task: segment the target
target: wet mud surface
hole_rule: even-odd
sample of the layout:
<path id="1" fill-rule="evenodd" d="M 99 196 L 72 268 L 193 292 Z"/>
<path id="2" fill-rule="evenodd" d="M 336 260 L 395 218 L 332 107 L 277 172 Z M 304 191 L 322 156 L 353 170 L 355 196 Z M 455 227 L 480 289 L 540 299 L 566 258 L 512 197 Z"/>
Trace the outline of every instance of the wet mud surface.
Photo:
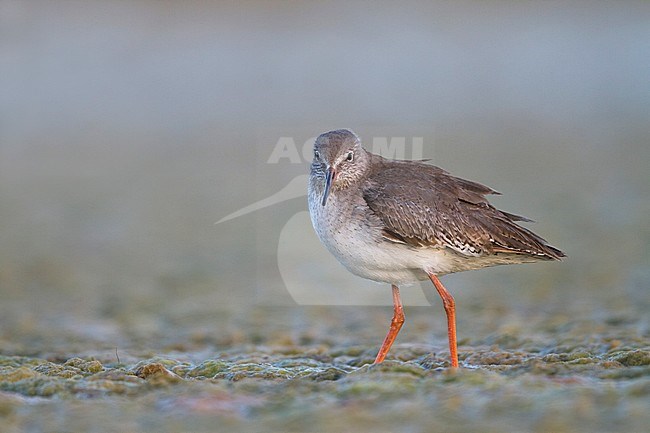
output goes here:
<path id="1" fill-rule="evenodd" d="M 650 421 L 650 348 L 647 331 L 638 321 L 612 319 L 607 323 L 573 321 L 539 330 L 539 323 L 510 327 L 509 332 L 461 340 L 460 349 L 461 369 L 450 370 L 444 338 L 431 344 L 397 343 L 384 364 L 371 366 L 377 348 L 374 344 L 359 345 L 338 337 L 320 338 L 305 334 L 275 338 L 254 342 L 242 334 L 225 336 L 221 342 L 207 341 L 205 335 L 167 337 L 166 345 L 156 350 L 139 351 L 142 341 L 118 350 L 64 352 L 66 344 L 48 339 L 44 330 L 38 349 L 34 344 L 37 329 L 20 349 L 39 353 L 20 356 L 3 351 L 0 361 L 0 415 L 4 432 L 35 431 L 88 431 L 98 427 L 103 431 L 469 431 L 644 431 Z M 67 348 L 94 347 L 91 341 L 70 340 Z M 418 310 L 412 315 L 416 321 L 424 314 Z"/>

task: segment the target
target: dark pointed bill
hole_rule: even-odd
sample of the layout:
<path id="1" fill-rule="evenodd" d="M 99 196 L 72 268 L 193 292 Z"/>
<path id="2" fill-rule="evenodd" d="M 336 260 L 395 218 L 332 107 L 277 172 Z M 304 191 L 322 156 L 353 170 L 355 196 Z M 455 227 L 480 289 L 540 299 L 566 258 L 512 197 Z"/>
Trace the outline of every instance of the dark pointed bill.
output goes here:
<path id="1" fill-rule="evenodd" d="M 333 182 L 336 175 L 336 173 L 333 168 L 328 168 L 326 174 L 326 180 L 325 189 L 323 195 L 322 201 L 321 203 L 324 207 L 326 203 L 329 195 L 332 183 Z"/>

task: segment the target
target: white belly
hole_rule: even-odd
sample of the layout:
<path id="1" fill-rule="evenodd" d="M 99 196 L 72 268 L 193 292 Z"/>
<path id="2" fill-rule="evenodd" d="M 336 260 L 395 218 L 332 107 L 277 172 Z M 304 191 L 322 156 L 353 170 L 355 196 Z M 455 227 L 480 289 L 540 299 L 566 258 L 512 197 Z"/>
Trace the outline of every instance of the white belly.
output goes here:
<path id="1" fill-rule="evenodd" d="M 366 279 L 398 285 L 408 284 L 427 279 L 429 274 L 440 275 L 504 264 L 512 264 L 535 260 L 523 260 L 519 255 L 505 254 L 487 254 L 483 256 L 466 256 L 449 248 L 441 247 L 415 247 L 386 240 L 382 235 L 383 224 L 366 205 L 362 197 L 344 196 L 344 201 L 335 193 L 331 193 L 325 206 L 321 205 L 319 196 L 310 187 L 309 200 L 309 208 L 312 224 L 320 240 L 333 255 L 351 272 Z"/>
<path id="2" fill-rule="evenodd" d="M 427 272 L 439 275 L 455 272 L 464 260 L 450 250 L 435 248 L 417 248 L 385 240 L 381 235 L 382 224 L 363 203 L 342 205 L 335 194 L 331 194 L 326 205 L 322 206 L 317 200 L 310 200 L 310 214 L 312 223 L 319 238 L 329 251 L 351 272 L 366 279 L 400 285 L 427 279 Z"/>

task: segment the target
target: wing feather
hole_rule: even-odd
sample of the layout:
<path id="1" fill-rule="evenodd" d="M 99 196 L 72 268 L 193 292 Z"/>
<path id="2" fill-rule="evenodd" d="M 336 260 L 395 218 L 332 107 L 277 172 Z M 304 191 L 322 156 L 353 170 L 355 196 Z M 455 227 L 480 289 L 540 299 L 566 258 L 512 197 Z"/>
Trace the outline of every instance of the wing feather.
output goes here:
<path id="1" fill-rule="evenodd" d="M 516 224 L 516 221 L 531 221 L 526 218 L 498 210 L 489 203 L 485 196 L 499 193 L 484 185 L 456 177 L 437 167 L 417 162 L 395 161 L 384 160 L 375 172 L 370 175 L 363 196 L 368 206 L 380 219 L 384 225 L 384 237 L 390 241 L 408 244 L 414 247 L 431 246 L 448 247 L 466 256 L 480 256 L 486 254 L 506 253 L 536 256 L 542 259 L 558 259 L 564 255 L 561 251 L 548 245 L 546 241 L 529 230 Z"/>

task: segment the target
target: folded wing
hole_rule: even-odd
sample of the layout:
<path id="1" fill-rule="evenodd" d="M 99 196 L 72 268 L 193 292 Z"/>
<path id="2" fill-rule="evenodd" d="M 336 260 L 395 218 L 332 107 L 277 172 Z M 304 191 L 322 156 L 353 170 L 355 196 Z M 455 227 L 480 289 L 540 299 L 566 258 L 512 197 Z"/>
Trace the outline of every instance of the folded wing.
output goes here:
<path id="1" fill-rule="evenodd" d="M 485 196 L 499 193 L 484 185 L 455 177 L 437 167 L 417 162 L 395 161 L 386 161 L 371 175 L 363 196 L 370 209 L 378 216 L 384 225 L 383 235 L 387 240 L 406 244 L 416 247 L 436 246 L 449 248 L 463 255 L 474 256 L 504 253 L 534 256 L 542 260 L 558 260 L 565 255 L 528 229 L 518 225 L 515 221 L 531 221 L 523 217 L 498 210 L 489 203 Z M 409 169 L 412 164 L 420 165 L 417 170 Z"/>

